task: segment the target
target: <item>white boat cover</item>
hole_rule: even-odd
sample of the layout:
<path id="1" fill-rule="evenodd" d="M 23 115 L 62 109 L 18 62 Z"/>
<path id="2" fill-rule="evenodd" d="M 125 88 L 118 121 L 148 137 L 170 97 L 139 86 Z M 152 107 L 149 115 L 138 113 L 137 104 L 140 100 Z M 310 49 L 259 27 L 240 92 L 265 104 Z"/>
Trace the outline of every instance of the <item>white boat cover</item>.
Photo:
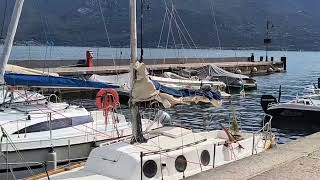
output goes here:
<path id="1" fill-rule="evenodd" d="M 165 72 L 164 71 L 163 76 L 166 78 L 180 79 L 183 80 L 190 80 L 190 79 L 179 75 L 171 72 Z"/>
<path id="2" fill-rule="evenodd" d="M 249 77 L 245 75 L 237 74 L 229 72 L 223 69 L 211 64 L 212 65 L 208 65 L 200 68 L 195 69 L 198 71 L 199 75 L 198 75 L 200 79 L 205 79 L 209 76 L 210 77 L 227 77 L 237 79 L 249 79 Z"/>

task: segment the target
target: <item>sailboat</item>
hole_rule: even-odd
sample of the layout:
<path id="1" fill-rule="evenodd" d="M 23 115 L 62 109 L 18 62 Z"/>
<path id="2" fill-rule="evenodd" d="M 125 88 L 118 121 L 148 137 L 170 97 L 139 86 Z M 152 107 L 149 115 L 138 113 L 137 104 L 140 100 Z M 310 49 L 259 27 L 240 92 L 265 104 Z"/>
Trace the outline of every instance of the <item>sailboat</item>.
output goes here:
<path id="1" fill-rule="evenodd" d="M 173 74 L 167 75 L 170 73 L 164 73 L 164 77 L 156 76 L 150 76 L 151 79 L 160 83 L 165 86 L 177 89 L 192 89 L 196 90 L 204 88 L 209 88 L 212 90 L 220 93 L 222 97 L 230 97 L 230 94 L 229 94 L 225 92 L 226 88 L 226 84 L 220 81 L 201 80 L 197 79 L 189 79 L 181 77 L 174 76 L 175 78 L 172 77 Z"/>
<path id="2" fill-rule="evenodd" d="M 179 77 L 175 76 L 176 77 L 166 76 L 171 72 L 164 72 L 163 75 L 164 76 L 152 75 L 147 76 L 156 84 L 159 84 L 167 88 L 171 88 L 177 90 L 200 90 L 204 89 L 212 91 L 216 93 L 219 93 L 221 97 L 230 97 L 231 95 L 226 92 L 226 84 L 223 82 L 216 79 L 207 80 L 199 79 L 195 79 Z M 106 82 L 111 83 L 115 85 L 119 85 L 124 95 L 126 91 L 129 96 L 129 91 L 131 91 L 131 87 L 129 82 L 132 81 L 130 73 L 124 73 L 122 74 L 104 76 L 106 75 L 99 75 L 93 74 L 89 79 L 94 81 L 101 82 Z M 143 11 L 141 11 L 140 19 L 141 21 L 140 27 L 141 33 L 140 40 L 141 50 L 140 55 L 140 59 L 143 60 L 143 53 L 144 55 L 143 46 L 143 18 Z M 142 7 L 143 9 L 143 2 Z"/>
<path id="3" fill-rule="evenodd" d="M 1 58 L 0 74 L 1 88 L 0 132 L 0 149 L 1 153 L 0 162 L 0 179 L 9 179 L 24 178 L 46 170 L 55 169 L 58 165 L 62 165 L 74 161 L 81 161 L 87 158 L 90 151 L 101 143 L 108 141 L 119 141 L 130 138 L 132 134 L 132 124 L 126 120 L 125 116 L 117 113 L 120 105 L 117 92 L 111 88 L 116 87 L 111 85 L 88 82 L 83 83 L 82 81 L 70 78 L 58 77 L 51 75 L 38 75 L 27 73 L 21 74 L 13 73 L 11 68 L 10 73 L 6 72 L 7 63 L 10 55 L 24 0 L 16 0 L 8 30 L 4 48 Z M 79 84 L 86 88 L 106 88 L 99 91 L 96 101 L 99 110 L 95 111 L 87 111 L 84 107 L 71 105 L 63 102 L 58 102 L 58 98 L 54 95 L 46 97 L 37 93 L 20 88 L 17 89 L 16 86 L 31 86 L 40 88 L 45 86 L 66 86 L 69 88 L 78 88 Z M 163 125 L 146 119 L 142 119 L 141 124 L 141 129 L 144 130 L 156 128 Z M 57 102 L 50 102 L 51 96 Z"/>
<path id="4" fill-rule="evenodd" d="M 223 127 L 222 130 L 218 130 L 203 132 L 194 132 L 189 129 L 177 126 L 168 126 L 159 128 L 145 132 L 141 130 L 141 117 L 139 111 L 139 104 L 151 99 L 165 99 L 155 88 L 153 84 L 146 74 L 146 69 L 143 63 L 137 61 L 136 4 L 136 0 L 130 0 L 131 34 L 131 63 L 132 87 L 130 105 L 131 118 L 133 126 L 133 140 L 112 144 L 108 143 L 102 144 L 91 152 L 85 165 L 75 166 L 69 171 L 61 170 L 50 172 L 50 179 L 124 179 L 128 180 L 133 179 L 181 179 L 215 167 L 241 159 L 261 152 L 265 150 L 269 147 L 272 136 L 269 122 L 259 131 L 252 133 L 240 132 L 235 124 L 233 132 Z M 40 179 L 49 178 L 45 175 L 43 176 L 37 176 L 31 178 Z M 149 90 L 141 93 L 141 89 Z M 237 118 L 232 119 L 234 123 Z"/>
<path id="5" fill-rule="evenodd" d="M 257 84 L 255 80 L 254 79 L 250 77 L 245 75 L 232 73 L 227 71 L 212 64 L 211 65 L 207 65 L 203 67 L 197 68 L 190 68 L 181 70 L 177 73 L 183 77 L 187 77 L 185 78 L 191 77 L 191 74 L 195 76 L 201 80 L 208 80 L 217 79 L 220 81 L 225 83 L 227 87 L 227 89 L 234 90 L 241 90 L 242 86 L 246 90 L 255 89 L 257 88 Z"/>

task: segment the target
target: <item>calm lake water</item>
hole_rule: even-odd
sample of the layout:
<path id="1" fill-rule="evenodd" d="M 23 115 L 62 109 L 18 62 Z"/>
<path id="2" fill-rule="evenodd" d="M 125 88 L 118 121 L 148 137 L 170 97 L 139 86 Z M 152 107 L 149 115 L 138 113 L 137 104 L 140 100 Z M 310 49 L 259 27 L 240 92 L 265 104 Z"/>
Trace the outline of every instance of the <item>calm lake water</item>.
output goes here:
<path id="1" fill-rule="evenodd" d="M 269 53 L 269 57 L 273 56 L 278 60 L 282 56 L 287 56 L 287 73 L 277 74 L 266 76 L 255 77 L 258 84 L 258 90 L 247 92 L 245 98 L 235 95 L 229 100 L 225 100 L 223 108 L 218 109 L 208 106 L 180 106 L 173 109 L 168 109 L 167 111 L 175 122 L 183 126 L 190 127 L 196 130 L 213 129 L 220 129 L 218 123 L 228 124 L 233 107 L 241 119 L 241 126 L 243 130 L 251 131 L 260 129 L 262 126 L 262 121 L 264 114 L 260 106 L 260 98 L 262 94 L 272 94 L 277 96 L 279 87 L 282 84 L 282 102 L 296 97 L 297 94 L 301 94 L 305 86 L 310 85 L 317 82 L 317 78 L 320 77 L 320 52 L 296 52 L 274 51 Z M 129 50 L 125 48 L 119 48 L 115 49 L 105 48 L 71 47 L 15 47 L 10 59 L 75 59 L 84 58 L 86 49 L 92 49 L 98 58 L 106 58 L 110 57 L 119 58 L 129 58 Z M 173 50 L 151 49 L 145 49 L 145 58 L 178 57 L 200 57 L 204 58 L 209 57 L 239 57 L 248 56 L 253 52 L 257 58 L 265 55 L 265 51 L 237 50 Z M 308 129 L 301 131 L 285 130 L 272 128 L 278 138 L 278 143 L 284 143 L 315 132 Z M 92 100 L 72 100 L 73 103 L 82 104 L 89 108 L 95 108 L 95 102 Z"/>

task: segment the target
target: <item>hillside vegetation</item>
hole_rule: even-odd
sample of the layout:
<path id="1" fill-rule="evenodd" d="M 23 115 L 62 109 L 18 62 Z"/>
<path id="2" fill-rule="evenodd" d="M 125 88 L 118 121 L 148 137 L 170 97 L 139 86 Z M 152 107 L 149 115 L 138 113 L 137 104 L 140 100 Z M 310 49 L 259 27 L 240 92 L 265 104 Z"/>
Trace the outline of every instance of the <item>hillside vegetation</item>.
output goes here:
<path id="1" fill-rule="evenodd" d="M 179 15 L 197 47 L 204 48 L 219 48 L 218 34 L 222 48 L 263 48 L 263 38 L 265 37 L 267 20 L 271 20 L 274 26 L 271 33 L 273 41 L 272 49 L 307 50 L 320 50 L 320 25 L 319 21 L 320 15 L 318 11 L 320 0 L 310 0 L 306 1 L 296 0 L 270 0 L 266 1 L 254 0 L 173 0 L 174 6 L 177 11 L 175 18 L 187 38 L 188 36 L 177 16 Z M 23 44 L 43 44 L 77 46 L 109 46 L 108 40 L 100 10 L 98 0 L 26 0 L 16 38 L 16 43 Z M 111 46 L 124 47 L 129 46 L 129 0 L 100 0 Z M 171 0 L 145 0 L 149 8 L 144 15 L 144 46 L 157 48 L 165 12 L 165 1 L 171 13 Z M 162 47 L 182 47 L 188 48 L 187 42 L 191 44 L 192 40 L 185 41 L 181 33 L 181 42 L 178 31 L 173 20 L 171 25 L 174 42 L 171 35 L 167 45 L 167 39 L 170 20 L 166 19 L 160 45 Z M 12 11 L 14 0 L 8 0 L 4 30 L 9 22 L 9 17 Z M 2 26 L 5 0 L 0 0 L 0 26 Z M 215 25 L 213 16 L 215 17 L 217 25 Z M 2 35 L 4 38 L 5 31 Z"/>

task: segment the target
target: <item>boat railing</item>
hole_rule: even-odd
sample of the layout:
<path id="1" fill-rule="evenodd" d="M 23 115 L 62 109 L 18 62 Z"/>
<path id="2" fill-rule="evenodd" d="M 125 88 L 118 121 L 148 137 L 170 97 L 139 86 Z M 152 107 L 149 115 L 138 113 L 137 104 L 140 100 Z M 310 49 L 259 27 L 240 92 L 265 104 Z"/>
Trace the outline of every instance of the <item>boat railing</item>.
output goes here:
<path id="1" fill-rule="evenodd" d="M 58 97 L 56 94 L 50 94 L 47 99 L 48 102 L 51 102 L 51 98 L 54 97 L 55 99 L 55 103 L 57 103 L 59 98 Z"/>
<path id="2" fill-rule="evenodd" d="M 271 127 L 272 118 L 274 118 L 270 115 L 266 114 L 264 117 L 263 122 L 263 127 L 254 133 L 256 133 L 256 134 L 260 133 L 271 132 L 272 126 Z M 269 121 L 265 123 L 264 120 L 265 122 L 266 117 L 269 117 L 267 118 L 268 120 Z"/>

